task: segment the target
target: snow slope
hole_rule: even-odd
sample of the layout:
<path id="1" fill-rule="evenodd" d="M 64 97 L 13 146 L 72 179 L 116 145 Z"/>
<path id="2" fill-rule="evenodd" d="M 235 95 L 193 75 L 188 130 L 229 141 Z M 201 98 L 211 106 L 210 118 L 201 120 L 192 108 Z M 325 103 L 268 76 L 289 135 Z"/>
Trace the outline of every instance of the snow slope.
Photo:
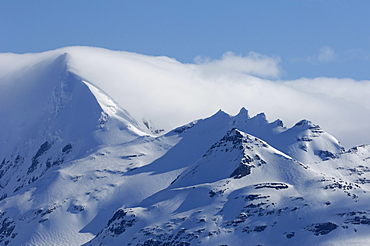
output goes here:
<path id="1" fill-rule="evenodd" d="M 329 172 L 322 173 L 323 169 L 314 170 L 270 146 L 265 142 L 253 136 L 236 129 L 231 129 L 218 141 L 213 144 L 203 156 L 186 169 L 166 188 L 140 202 L 137 206 L 119 208 L 107 222 L 106 227 L 91 241 L 87 245 L 177 245 L 257 245 L 344 245 L 350 242 L 363 244 L 369 240 L 368 229 L 369 219 L 367 205 L 369 201 L 366 193 L 368 190 L 357 182 L 345 181 Z"/>

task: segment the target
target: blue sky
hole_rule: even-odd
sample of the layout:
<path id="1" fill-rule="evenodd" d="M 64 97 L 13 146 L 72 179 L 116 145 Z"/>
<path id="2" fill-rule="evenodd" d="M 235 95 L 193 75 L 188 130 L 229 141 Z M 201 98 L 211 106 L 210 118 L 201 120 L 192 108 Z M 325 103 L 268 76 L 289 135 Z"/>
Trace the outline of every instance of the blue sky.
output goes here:
<path id="1" fill-rule="evenodd" d="M 370 0 L 253 0 L 225 1 L 197 0 L 177 1 L 173 0 L 143 1 L 139 0 L 123 1 L 106 1 L 88 0 L 62 1 L 58 0 L 28 1 L 12 0 L 14 1 L 0 1 L 0 52 L 13 52 L 17 53 L 38 52 L 73 45 L 95 46 L 116 50 L 122 50 L 151 55 L 165 55 L 186 63 L 193 62 L 195 57 L 199 56 L 217 60 L 226 52 L 231 51 L 237 55 L 246 56 L 251 51 L 272 57 L 280 61 L 280 66 L 283 71 L 280 79 L 296 79 L 302 77 L 311 78 L 321 76 L 342 78 L 347 77 L 359 80 L 370 79 L 370 14 Z"/>

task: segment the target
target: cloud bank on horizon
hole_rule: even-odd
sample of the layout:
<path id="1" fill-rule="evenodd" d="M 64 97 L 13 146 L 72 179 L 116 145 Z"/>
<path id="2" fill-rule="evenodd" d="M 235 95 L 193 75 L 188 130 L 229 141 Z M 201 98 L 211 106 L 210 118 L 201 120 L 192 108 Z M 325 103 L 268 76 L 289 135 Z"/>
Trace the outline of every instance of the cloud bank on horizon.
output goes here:
<path id="1" fill-rule="evenodd" d="M 126 52 L 112 51 L 98 48 L 82 47 L 69 47 L 58 50 L 39 54 L 15 55 L 14 62 L 24 55 L 30 61 L 43 60 L 39 57 L 65 53 L 70 53 L 70 69 L 87 81 L 99 87 L 133 115 L 137 119 L 150 119 L 159 127 L 170 129 L 187 123 L 196 119 L 208 117 L 220 109 L 235 115 L 241 107 L 247 108 L 252 116 L 260 112 L 265 112 L 270 122 L 280 117 L 288 128 L 299 120 L 305 119 L 311 120 L 336 137 L 347 147 L 361 144 L 370 143 L 370 125 L 366 122 L 370 121 L 370 98 L 367 94 L 370 90 L 370 81 L 358 81 L 351 79 L 327 78 L 323 77 L 313 78 L 303 78 L 291 81 L 278 79 L 284 71 L 280 66 L 280 58 L 275 58 L 252 52 L 245 56 L 227 52 L 219 59 L 215 60 L 199 57 L 195 58 L 195 63 L 186 64 L 167 57 L 155 57 Z M 9 66 L 9 54 L 0 54 L 0 75 L 16 68 Z M 316 59 L 326 61 L 336 58 L 331 50 L 324 48 Z M 1 65 L 8 63 L 6 68 Z"/>

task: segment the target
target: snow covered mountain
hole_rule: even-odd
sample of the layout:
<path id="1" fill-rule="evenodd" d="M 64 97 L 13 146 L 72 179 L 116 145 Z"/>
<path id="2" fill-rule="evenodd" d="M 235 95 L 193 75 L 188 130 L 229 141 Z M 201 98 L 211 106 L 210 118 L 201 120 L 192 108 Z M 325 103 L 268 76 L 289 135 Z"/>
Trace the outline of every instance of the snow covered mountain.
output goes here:
<path id="1" fill-rule="evenodd" d="M 220 110 L 213 116 L 195 121 L 165 133 L 155 128 L 149 120 L 137 121 L 113 99 L 88 79 L 88 75 L 68 53 L 52 52 L 19 57 L 10 54 L 7 61 L 16 64 L 8 67 L 4 59 L 0 59 L 3 68 L 0 72 L 0 164 L 0 245 L 347 245 L 363 245 L 370 240 L 370 199 L 367 194 L 370 189 L 370 146 L 364 145 L 345 150 L 335 138 L 310 121 L 303 120 L 288 129 L 280 119 L 270 123 L 262 113 L 251 118 L 244 107 L 237 115 L 232 116 Z"/>
<path id="2" fill-rule="evenodd" d="M 273 147 L 266 142 L 234 127 L 236 122 L 246 119 L 246 112 L 243 108 L 238 115 L 232 117 L 220 111 L 212 117 L 174 130 L 167 135 L 178 133 L 182 138 L 178 145 L 190 138 L 201 144 L 218 133 L 209 134 L 205 129 L 222 132 L 222 124 L 229 125 L 228 130 L 204 152 L 196 161 L 184 168 L 168 187 L 145 199 L 135 206 L 124 206 L 116 211 L 107 223 L 105 228 L 91 241 L 86 245 L 120 245 L 123 241 L 129 245 L 205 245 L 280 245 L 321 245 L 357 243 L 362 244 L 368 240 L 369 225 L 367 187 L 362 184 L 367 184 L 368 146 L 363 146 L 344 152 L 335 139 L 316 126 L 305 121 L 300 122 L 291 129 L 286 129 L 275 123 L 253 124 L 261 121 L 261 114 L 246 121 L 243 127 L 251 132 L 263 132 L 272 130 L 277 134 L 271 139 L 296 133 L 296 143 L 292 143 L 290 147 L 285 146 L 284 150 L 301 150 L 299 157 L 305 160 L 320 160 L 303 163 Z M 176 155 L 182 161 L 182 155 L 196 154 L 193 148 Z M 302 136 L 306 138 L 307 148 L 300 148 Z M 333 146 L 337 148 L 338 152 L 331 153 Z M 318 138 L 309 140 L 308 136 Z M 275 130 L 276 124 L 281 131 Z M 312 157 L 315 152 L 318 158 Z M 354 165 L 358 160 L 362 163 Z M 297 127 L 303 128 L 297 132 Z M 176 159 L 172 164 L 178 164 Z"/>

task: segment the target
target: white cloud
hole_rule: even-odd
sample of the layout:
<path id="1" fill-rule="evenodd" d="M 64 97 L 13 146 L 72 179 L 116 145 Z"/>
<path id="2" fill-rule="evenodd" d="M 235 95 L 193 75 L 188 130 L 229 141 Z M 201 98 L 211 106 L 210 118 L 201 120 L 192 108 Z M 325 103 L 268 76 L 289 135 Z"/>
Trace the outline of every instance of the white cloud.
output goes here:
<path id="1" fill-rule="evenodd" d="M 345 146 L 350 147 L 357 144 L 370 143 L 370 111 L 370 100 L 368 96 L 370 89 L 370 81 L 357 81 L 349 79 L 324 78 L 306 79 L 301 79 L 293 81 L 273 81 L 259 77 L 266 76 L 274 77 L 281 73 L 279 69 L 279 60 L 252 52 L 247 56 L 238 56 L 228 52 L 221 59 L 203 61 L 196 64 L 183 64 L 175 60 L 164 57 L 153 57 L 124 52 L 118 52 L 89 48 L 83 49 L 79 47 L 70 51 L 76 72 L 100 87 L 115 99 L 122 107 L 126 109 L 137 119 L 146 118 L 169 129 L 189 122 L 195 119 L 210 116 L 220 108 L 231 114 L 236 114 L 241 107 L 246 107 L 252 115 L 262 112 L 266 113 L 269 120 L 282 119 L 288 127 L 303 119 L 311 120 L 339 139 Z"/>
<path id="2" fill-rule="evenodd" d="M 56 52 L 68 52 L 71 58 L 70 65 L 74 72 L 102 89 L 138 120 L 144 118 L 152 120 L 156 125 L 170 129 L 197 119 L 208 117 L 220 109 L 235 115 L 241 107 L 246 107 L 253 116 L 260 112 L 265 112 L 270 122 L 280 117 L 288 127 L 303 119 L 308 119 L 321 126 L 328 132 L 332 134 L 348 147 L 358 144 L 370 143 L 370 100 L 368 94 L 370 90 L 370 81 L 357 81 L 350 79 L 322 78 L 308 79 L 302 79 L 291 81 L 276 81 L 260 78 L 265 76 L 276 77 L 280 72 L 278 59 L 252 53 L 245 57 L 227 53 L 220 60 L 213 60 L 203 61 L 197 64 L 184 64 L 166 57 L 154 57 L 125 52 L 110 51 L 104 49 L 80 47 L 62 49 Z"/>

